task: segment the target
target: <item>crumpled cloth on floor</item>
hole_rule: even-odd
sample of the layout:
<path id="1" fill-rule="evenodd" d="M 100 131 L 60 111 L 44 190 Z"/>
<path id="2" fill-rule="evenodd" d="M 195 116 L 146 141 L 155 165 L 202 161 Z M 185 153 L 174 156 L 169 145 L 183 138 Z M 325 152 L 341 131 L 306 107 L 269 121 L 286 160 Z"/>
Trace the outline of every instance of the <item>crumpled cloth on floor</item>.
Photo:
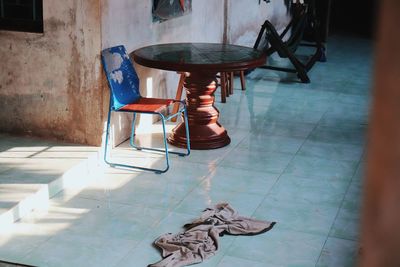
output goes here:
<path id="1" fill-rule="evenodd" d="M 204 260 L 214 255 L 218 249 L 219 243 L 219 237 L 226 233 L 234 235 L 251 235 L 263 233 L 271 229 L 276 222 L 263 221 L 245 217 L 239 216 L 235 210 L 227 203 L 221 203 L 216 205 L 212 208 L 208 208 L 202 213 L 201 217 L 195 220 L 192 223 L 184 225 L 185 231 L 177 234 L 168 233 L 161 236 L 155 240 L 154 245 L 161 249 L 163 259 L 156 263 L 148 265 L 148 267 L 180 267 L 200 263 Z"/>

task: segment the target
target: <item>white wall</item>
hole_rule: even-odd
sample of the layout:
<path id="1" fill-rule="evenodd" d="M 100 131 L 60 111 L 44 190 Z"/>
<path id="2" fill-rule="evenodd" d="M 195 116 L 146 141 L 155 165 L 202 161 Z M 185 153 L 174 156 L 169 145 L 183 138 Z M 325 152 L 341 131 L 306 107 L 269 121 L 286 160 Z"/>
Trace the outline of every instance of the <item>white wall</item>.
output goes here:
<path id="1" fill-rule="evenodd" d="M 228 3 L 228 38 L 227 42 L 235 44 L 253 47 L 255 41 L 262 24 L 267 19 L 273 23 L 278 31 L 278 32 L 284 29 L 290 20 L 290 16 L 288 16 L 286 7 L 283 0 L 271 0 L 270 4 L 263 1 L 259 5 L 257 0 L 244 0 L 240 1 L 236 0 L 230 0 Z"/>
<path id="2" fill-rule="evenodd" d="M 104 48 L 120 44 L 124 44 L 129 52 L 141 47 L 147 45 L 171 42 L 222 42 L 223 30 L 223 1 L 219 0 L 194 0 L 192 3 L 192 11 L 190 14 L 172 19 L 161 23 L 152 21 L 151 4 L 152 0 L 102 0 L 102 47 Z M 143 96 L 162 97 L 174 98 L 179 76 L 174 72 L 170 72 L 151 69 L 139 66 L 135 66 L 141 81 L 141 92 Z M 115 126 L 118 131 L 115 131 L 115 144 L 123 141 L 129 136 L 130 126 L 130 117 L 124 114 L 121 118 L 113 119 Z M 139 120 L 138 131 L 146 131 L 152 122 L 148 117 Z"/>
<path id="3" fill-rule="evenodd" d="M 280 29 L 287 21 L 284 0 L 273 0 L 267 4 L 263 0 L 260 6 L 257 0 L 193 0 L 192 5 L 192 13 L 160 23 L 152 21 L 151 6 L 152 0 L 102 0 L 102 39 L 102 48 L 124 44 L 129 52 L 146 45 L 173 42 L 223 42 L 224 28 L 224 3 L 227 1 L 227 34 L 227 41 L 230 43 L 253 46 L 261 25 L 266 18 L 271 19 Z M 135 66 L 141 81 L 141 92 L 143 96 L 163 97 L 174 98 L 179 77 L 176 73 Z M 128 138 L 130 129 L 130 117 L 124 114 L 124 117 L 113 118 L 114 126 L 119 130 L 115 132 L 115 144 L 121 142 Z M 141 119 L 137 130 L 144 131 L 152 121 L 148 119 Z"/>

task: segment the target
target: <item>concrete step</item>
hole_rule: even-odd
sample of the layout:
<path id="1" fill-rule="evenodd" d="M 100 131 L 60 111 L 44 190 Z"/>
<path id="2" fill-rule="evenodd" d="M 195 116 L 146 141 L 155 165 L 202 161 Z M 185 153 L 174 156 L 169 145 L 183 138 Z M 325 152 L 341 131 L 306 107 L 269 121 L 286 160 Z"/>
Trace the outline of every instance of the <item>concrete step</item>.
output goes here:
<path id="1" fill-rule="evenodd" d="M 22 218 L 28 214 L 33 210 L 47 210 L 49 199 L 61 191 L 68 188 L 76 188 L 85 186 L 93 176 L 88 174 L 95 169 L 98 163 L 99 153 L 99 148 L 37 139 L 28 137 L 17 137 L 4 134 L 0 134 L 0 228 L 8 225 Z"/>

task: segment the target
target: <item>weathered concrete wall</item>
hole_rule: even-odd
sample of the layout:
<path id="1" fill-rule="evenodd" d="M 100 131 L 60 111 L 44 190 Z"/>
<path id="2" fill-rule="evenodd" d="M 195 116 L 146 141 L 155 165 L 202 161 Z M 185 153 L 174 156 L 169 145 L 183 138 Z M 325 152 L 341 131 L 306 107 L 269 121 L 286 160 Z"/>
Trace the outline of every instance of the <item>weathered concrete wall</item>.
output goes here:
<path id="1" fill-rule="evenodd" d="M 0 131 L 29 134 L 88 144 L 98 144 L 100 140 L 99 128 L 101 127 L 101 119 L 103 103 L 103 93 L 100 89 L 101 78 L 99 54 L 100 46 L 100 0 L 69 0 L 59 1 L 43 0 L 44 24 L 44 34 L 23 33 L 0 31 L 0 55 L 1 61 L 0 84 Z"/>

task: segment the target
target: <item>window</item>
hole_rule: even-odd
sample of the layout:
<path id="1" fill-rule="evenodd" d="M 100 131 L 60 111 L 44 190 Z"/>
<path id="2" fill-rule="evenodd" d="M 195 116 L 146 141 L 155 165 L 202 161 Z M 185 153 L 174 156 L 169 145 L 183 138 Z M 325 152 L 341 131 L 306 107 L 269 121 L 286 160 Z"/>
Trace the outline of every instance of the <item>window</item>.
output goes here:
<path id="1" fill-rule="evenodd" d="M 42 0 L 0 0 L 0 29 L 13 31 L 36 32 L 43 33 L 43 7 Z"/>

